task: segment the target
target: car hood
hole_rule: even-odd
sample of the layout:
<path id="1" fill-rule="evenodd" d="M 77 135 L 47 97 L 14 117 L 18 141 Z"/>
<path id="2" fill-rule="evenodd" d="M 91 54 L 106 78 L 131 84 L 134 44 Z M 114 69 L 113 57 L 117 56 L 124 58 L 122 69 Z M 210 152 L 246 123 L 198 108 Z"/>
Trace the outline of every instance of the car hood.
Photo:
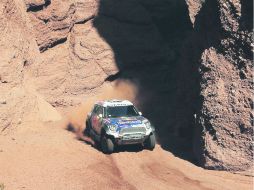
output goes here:
<path id="1" fill-rule="evenodd" d="M 105 124 L 110 125 L 114 125 L 118 127 L 118 128 L 127 127 L 131 127 L 135 126 L 144 124 L 143 123 L 143 119 L 144 120 L 146 119 L 142 116 L 137 116 L 135 117 L 128 117 L 112 118 L 108 118 L 104 120 Z"/>

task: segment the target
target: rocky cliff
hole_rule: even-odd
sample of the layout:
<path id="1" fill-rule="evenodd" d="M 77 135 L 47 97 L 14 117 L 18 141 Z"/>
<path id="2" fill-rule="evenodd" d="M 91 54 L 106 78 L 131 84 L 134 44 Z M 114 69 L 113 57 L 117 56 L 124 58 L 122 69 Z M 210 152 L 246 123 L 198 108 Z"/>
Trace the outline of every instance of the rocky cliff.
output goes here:
<path id="1" fill-rule="evenodd" d="M 193 161 L 206 168 L 228 170 L 246 170 L 250 168 L 252 157 L 252 140 L 253 104 L 251 95 L 253 90 L 252 77 L 252 0 L 128 0 L 23 0 L 2 0 L 0 4 L 0 107 L 1 134 L 7 134 L 30 121 L 49 121 L 61 119 L 56 109 L 78 105 L 87 98 L 101 92 L 102 88 L 108 85 L 115 80 L 128 80 L 138 87 L 137 99 L 138 106 L 152 121 L 157 129 L 158 140 L 164 149 L 171 151 L 177 155 Z"/>

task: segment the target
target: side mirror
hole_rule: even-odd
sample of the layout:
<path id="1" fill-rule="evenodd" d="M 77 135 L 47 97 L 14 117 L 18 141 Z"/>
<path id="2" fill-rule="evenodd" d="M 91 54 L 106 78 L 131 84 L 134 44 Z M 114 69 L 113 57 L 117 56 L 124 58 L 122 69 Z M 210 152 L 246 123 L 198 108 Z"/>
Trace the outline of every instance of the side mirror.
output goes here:
<path id="1" fill-rule="evenodd" d="M 142 116 L 142 112 L 138 112 L 140 116 Z"/>
<path id="2" fill-rule="evenodd" d="M 102 114 L 97 115 L 101 118 L 102 116 Z"/>

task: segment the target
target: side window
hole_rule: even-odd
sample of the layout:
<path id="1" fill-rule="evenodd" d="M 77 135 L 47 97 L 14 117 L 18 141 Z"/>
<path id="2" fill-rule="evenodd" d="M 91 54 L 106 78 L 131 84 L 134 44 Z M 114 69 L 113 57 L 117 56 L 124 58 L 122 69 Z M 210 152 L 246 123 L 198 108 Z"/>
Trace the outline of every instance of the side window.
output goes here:
<path id="1" fill-rule="evenodd" d="M 98 109 L 96 111 L 97 115 L 102 114 L 103 114 L 103 110 L 101 106 L 98 106 Z"/>
<path id="2" fill-rule="evenodd" d="M 103 114 L 103 110 L 102 106 L 96 105 L 95 106 L 93 110 L 93 114 L 100 115 L 98 114 Z"/>
<path id="3" fill-rule="evenodd" d="M 98 105 L 95 105 L 92 112 L 93 114 L 97 114 L 96 113 L 98 109 Z"/>

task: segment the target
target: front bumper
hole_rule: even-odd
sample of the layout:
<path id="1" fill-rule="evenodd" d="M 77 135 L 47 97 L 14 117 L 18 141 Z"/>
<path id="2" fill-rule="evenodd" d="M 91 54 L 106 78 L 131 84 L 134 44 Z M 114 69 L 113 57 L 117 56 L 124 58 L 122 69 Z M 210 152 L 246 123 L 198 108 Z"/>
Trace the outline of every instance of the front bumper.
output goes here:
<path id="1" fill-rule="evenodd" d="M 139 134 L 127 134 L 129 135 L 125 135 L 119 138 L 115 138 L 115 143 L 118 145 L 136 144 L 140 144 L 144 142 L 148 137 L 149 135 L 148 136 Z"/>
<path id="2" fill-rule="evenodd" d="M 136 144 L 140 144 L 144 142 L 150 135 L 151 134 L 154 132 L 154 128 L 151 128 L 147 130 L 146 129 L 145 133 L 126 133 L 122 134 L 118 133 L 106 133 L 114 139 L 115 144 L 119 145 Z"/>

